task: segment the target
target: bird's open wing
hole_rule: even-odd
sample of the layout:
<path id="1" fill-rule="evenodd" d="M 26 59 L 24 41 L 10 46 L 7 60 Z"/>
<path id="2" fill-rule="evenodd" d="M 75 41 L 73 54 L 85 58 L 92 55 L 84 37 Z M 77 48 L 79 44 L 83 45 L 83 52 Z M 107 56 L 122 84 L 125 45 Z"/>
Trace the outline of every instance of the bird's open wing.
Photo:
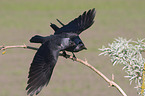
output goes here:
<path id="1" fill-rule="evenodd" d="M 45 44 L 42 44 L 42 45 L 38 50 L 34 57 L 33 62 L 32 61 L 31 65 L 28 78 L 29 78 L 28 83 L 27 81 L 28 86 L 26 88 L 27 91 L 28 89 L 27 94 L 31 94 L 29 95 L 32 96 L 35 94 L 38 94 L 44 86 L 45 85 L 47 85 L 48 84 L 52 74 L 54 66 L 55 66 L 57 59 L 56 61 L 57 55 L 52 53 L 56 53 L 57 52 L 52 52 L 52 50 L 50 50 L 49 46 Z"/>
<path id="2" fill-rule="evenodd" d="M 73 32 L 79 34 L 83 31 L 90 27 L 94 22 L 95 13 L 96 13 L 95 9 L 90 9 L 90 10 L 86 12 L 86 11 L 81 15 L 77 18 L 76 18 L 70 22 L 66 25 L 65 25 L 56 31 L 55 34 L 59 34 L 65 32 Z"/>

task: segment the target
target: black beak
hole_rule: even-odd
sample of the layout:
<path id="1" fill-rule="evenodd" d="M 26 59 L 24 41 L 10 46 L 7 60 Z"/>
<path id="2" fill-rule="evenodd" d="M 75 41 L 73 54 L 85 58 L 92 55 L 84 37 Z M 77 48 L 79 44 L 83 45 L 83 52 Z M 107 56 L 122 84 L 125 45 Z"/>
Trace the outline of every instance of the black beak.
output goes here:
<path id="1" fill-rule="evenodd" d="M 86 49 L 85 45 L 83 49 L 87 50 L 87 47 Z"/>
<path id="2" fill-rule="evenodd" d="M 87 50 L 87 48 L 83 45 L 82 44 L 81 49 L 83 49 Z"/>

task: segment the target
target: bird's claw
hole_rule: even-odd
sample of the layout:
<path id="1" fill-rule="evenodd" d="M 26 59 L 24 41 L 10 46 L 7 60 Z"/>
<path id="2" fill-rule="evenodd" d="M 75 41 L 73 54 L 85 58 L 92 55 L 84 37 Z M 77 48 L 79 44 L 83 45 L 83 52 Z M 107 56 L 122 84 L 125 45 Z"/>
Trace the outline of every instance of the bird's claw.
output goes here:
<path id="1" fill-rule="evenodd" d="M 74 53 L 72 51 L 73 57 L 73 61 L 76 61 L 76 57 Z"/>
<path id="2" fill-rule="evenodd" d="M 67 58 L 65 59 L 69 58 L 65 51 L 64 50 L 62 54 L 63 56 L 63 57 Z"/>

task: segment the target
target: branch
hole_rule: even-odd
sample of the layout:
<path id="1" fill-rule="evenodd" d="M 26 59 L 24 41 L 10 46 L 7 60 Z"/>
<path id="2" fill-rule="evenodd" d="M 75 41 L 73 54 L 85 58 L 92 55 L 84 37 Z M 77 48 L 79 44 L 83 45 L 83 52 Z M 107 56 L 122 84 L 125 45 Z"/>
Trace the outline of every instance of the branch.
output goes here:
<path id="1" fill-rule="evenodd" d="M 109 85 L 116 88 L 123 96 L 127 96 L 125 92 L 122 90 L 120 86 L 113 81 L 114 79 L 114 75 L 112 75 L 112 80 L 110 80 L 103 74 L 98 70 L 87 62 L 87 60 L 84 60 L 84 61 L 80 59 L 76 58 L 73 57 L 73 56 L 66 54 L 65 59 L 66 57 L 72 60 L 80 63 L 88 67 L 95 72 L 100 76 L 108 83 L 109 83 Z M 3 46 L 5 45 L 0 46 L 0 50 L 4 50 L 14 48 L 23 48 L 35 50 L 38 50 L 38 48 L 34 47 L 28 46 L 24 44 L 25 45 L 21 45 L 9 46 Z M 59 55 L 64 57 L 64 56 L 61 52 Z"/>
<path id="2" fill-rule="evenodd" d="M 34 47 L 28 46 L 24 44 L 25 45 L 21 45 L 9 46 L 3 46 L 5 45 L 0 46 L 0 50 L 4 50 L 14 48 L 25 48 L 29 49 L 38 50 L 38 48 Z"/>
<path id="3" fill-rule="evenodd" d="M 117 88 L 117 89 L 123 96 L 127 96 L 125 92 L 122 90 L 120 86 L 113 81 L 114 79 L 114 75 L 112 75 L 112 80 L 110 80 L 102 73 L 94 67 L 87 62 L 86 60 L 84 61 L 80 59 L 76 58 L 72 57 L 74 56 L 68 55 L 67 56 L 68 58 L 73 60 L 74 61 L 78 62 L 88 67 L 95 72 L 100 76 L 108 83 L 109 83 L 110 87 L 112 86 L 113 87 Z M 60 56 L 63 56 L 61 53 Z"/>

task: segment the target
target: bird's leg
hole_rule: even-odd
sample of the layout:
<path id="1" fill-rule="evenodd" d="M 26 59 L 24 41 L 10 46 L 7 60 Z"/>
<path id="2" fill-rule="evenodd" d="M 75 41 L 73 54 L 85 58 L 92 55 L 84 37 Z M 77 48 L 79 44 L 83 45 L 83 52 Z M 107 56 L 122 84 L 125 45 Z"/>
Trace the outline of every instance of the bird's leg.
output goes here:
<path id="1" fill-rule="evenodd" d="M 72 52 L 73 56 L 73 58 L 76 58 L 75 54 Z"/>
<path id="2" fill-rule="evenodd" d="M 76 57 L 74 53 L 72 51 L 73 57 L 73 61 L 77 60 L 76 59 Z"/>
<path id="3" fill-rule="evenodd" d="M 65 58 L 67 59 L 68 57 L 65 51 L 62 52 L 64 53 L 62 53 Z"/>

